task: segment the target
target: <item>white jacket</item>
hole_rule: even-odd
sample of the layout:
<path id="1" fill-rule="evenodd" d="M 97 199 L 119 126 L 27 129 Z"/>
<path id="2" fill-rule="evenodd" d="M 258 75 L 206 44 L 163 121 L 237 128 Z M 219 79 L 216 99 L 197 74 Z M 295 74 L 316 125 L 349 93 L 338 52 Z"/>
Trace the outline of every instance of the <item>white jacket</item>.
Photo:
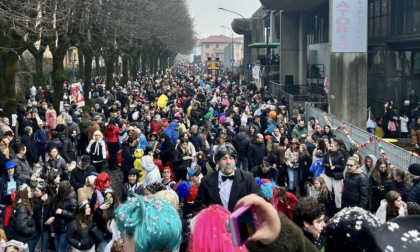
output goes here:
<path id="1" fill-rule="evenodd" d="M 154 163 L 152 157 L 148 155 L 146 155 L 141 158 L 141 162 L 143 169 L 145 169 L 147 173 L 146 174 L 144 180 L 142 181 L 142 185 L 145 189 L 146 186 L 155 182 L 160 183 L 161 181 L 161 177 L 160 172 L 158 168 Z"/>
<path id="2" fill-rule="evenodd" d="M 376 213 L 376 217 L 377 217 L 381 224 L 385 224 L 386 222 L 387 206 L 387 202 L 384 198 L 381 202 L 380 206 L 377 211 Z M 405 202 L 402 202 L 402 204 L 398 212 L 399 214 L 399 216 L 404 216 L 404 212 L 407 205 Z"/>

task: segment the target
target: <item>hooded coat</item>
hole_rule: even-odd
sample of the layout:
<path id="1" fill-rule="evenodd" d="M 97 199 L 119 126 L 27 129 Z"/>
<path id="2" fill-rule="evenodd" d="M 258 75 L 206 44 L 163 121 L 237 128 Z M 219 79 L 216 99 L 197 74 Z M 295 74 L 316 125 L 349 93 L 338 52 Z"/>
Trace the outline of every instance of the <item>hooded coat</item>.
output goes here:
<path id="1" fill-rule="evenodd" d="M 152 157 L 148 155 L 146 155 L 141 158 L 141 162 L 143 169 L 144 169 L 146 170 L 146 174 L 144 180 L 142 181 L 142 185 L 144 188 L 148 185 L 156 182 L 159 183 L 161 182 L 161 177 L 160 172 L 158 168 L 154 163 Z"/>

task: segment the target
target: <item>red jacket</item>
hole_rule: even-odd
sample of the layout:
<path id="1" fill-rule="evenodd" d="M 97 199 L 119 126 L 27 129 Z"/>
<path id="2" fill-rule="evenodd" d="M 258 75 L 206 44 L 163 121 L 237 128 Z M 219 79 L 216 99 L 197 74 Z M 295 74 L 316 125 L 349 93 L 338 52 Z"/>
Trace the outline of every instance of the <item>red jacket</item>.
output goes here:
<path id="1" fill-rule="evenodd" d="M 157 121 L 156 120 L 152 120 L 150 123 L 150 132 L 153 133 L 153 132 L 158 133 L 160 132 L 162 128 L 161 124 Z"/>
<path id="2" fill-rule="evenodd" d="M 292 193 L 288 192 L 286 192 L 286 198 L 288 199 L 288 203 L 286 204 L 284 201 L 280 200 L 278 201 L 277 210 L 281 212 L 286 215 L 289 219 L 293 220 L 293 216 L 292 211 L 296 204 L 298 200 L 296 196 Z"/>
<path id="3" fill-rule="evenodd" d="M 120 131 L 119 127 L 111 124 L 106 126 L 104 134 L 104 137 L 107 138 L 107 142 L 111 142 L 116 143 L 114 142 L 119 142 L 118 137 L 120 133 Z"/>

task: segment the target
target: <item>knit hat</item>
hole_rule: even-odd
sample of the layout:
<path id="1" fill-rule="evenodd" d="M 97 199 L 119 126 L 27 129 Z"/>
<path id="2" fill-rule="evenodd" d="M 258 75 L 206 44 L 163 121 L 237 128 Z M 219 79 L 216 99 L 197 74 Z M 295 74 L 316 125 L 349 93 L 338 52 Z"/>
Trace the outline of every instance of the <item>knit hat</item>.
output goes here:
<path id="1" fill-rule="evenodd" d="M 72 117 L 69 115 L 67 115 L 66 118 L 67 121 L 73 121 Z"/>
<path id="2" fill-rule="evenodd" d="M 276 118 L 277 115 L 275 111 L 270 111 L 269 113 L 269 117 L 272 118 Z"/>
<path id="3" fill-rule="evenodd" d="M 408 168 L 409 172 L 413 175 L 416 176 L 420 176 L 420 164 L 414 163 L 415 164 L 411 164 Z"/>
<path id="4" fill-rule="evenodd" d="M 225 115 L 221 115 L 223 116 L 220 116 L 219 122 L 221 122 L 219 123 L 223 122 L 227 121 L 227 119 Z"/>

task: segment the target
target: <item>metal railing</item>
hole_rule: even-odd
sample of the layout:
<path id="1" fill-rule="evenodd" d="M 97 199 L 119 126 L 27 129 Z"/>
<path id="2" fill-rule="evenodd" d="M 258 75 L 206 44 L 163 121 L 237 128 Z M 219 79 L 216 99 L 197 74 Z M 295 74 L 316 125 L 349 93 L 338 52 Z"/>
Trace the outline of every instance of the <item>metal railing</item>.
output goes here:
<path id="1" fill-rule="evenodd" d="M 410 164 L 416 163 L 420 163 L 420 157 L 415 155 L 411 152 L 407 151 L 400 147 L 384 141 L 379 141 L 386 155 L 391 163 L 396 168 L 402 168 L 407 169 Z M 305 103 L 305 118 L 307 122 L 309 117 L 313 117 L 323 126 L 327 124 L 324 115 L 327 117 L 333 129 L 335 129 L 343 123 L 343 121 L 338 118 L 319 109 L 308 103 Z M 344 122 L 347 128 L 350 136 L 357 144 L 362 144 L 368 141 L 369 137 L 373 137 L 376 139 L 377 137 L 349 123 Z M 382 158 L 383 156 L 380 152 L 379 143 L 375 140 L 363 148 L 360 148 L 359 151 L 362 156 L 370 155 L 374 155 L 378 158 Z M 351 147 L 348 138 L 342 129 L 338 130 L 334 130 L 334 134 L 345 142 L 347 147 Z"/>

